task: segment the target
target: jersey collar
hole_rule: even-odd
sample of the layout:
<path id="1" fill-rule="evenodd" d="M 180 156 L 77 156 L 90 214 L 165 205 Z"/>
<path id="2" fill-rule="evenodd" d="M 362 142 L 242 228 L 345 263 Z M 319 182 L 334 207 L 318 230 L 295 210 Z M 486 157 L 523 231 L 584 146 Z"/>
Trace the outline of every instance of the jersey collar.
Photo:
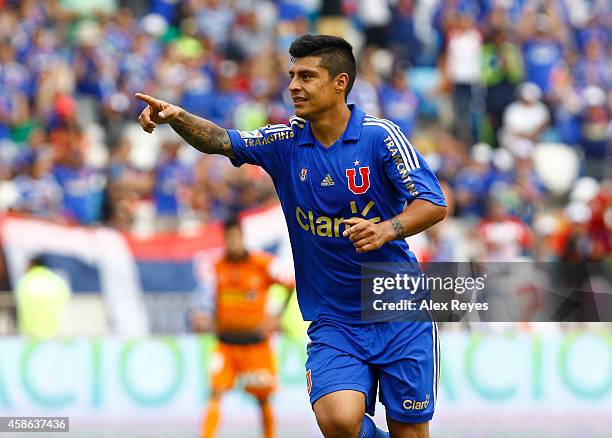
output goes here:
<path id="1" fill-rule="evenodd" d="M 363 120 L 365 113 L 358 108 L 355 104 L 348 104 L 347 106 L 351 111 L 351 115 L 346 129 L 342 136 L 342 142 L 355 142 L 359 140 L 363 124 Z M 315 140 L 312 134 L 309 121 L 307 121 L 304 127 L 299 143 L 300 146 L 313 145 L 315 144 Z"/>

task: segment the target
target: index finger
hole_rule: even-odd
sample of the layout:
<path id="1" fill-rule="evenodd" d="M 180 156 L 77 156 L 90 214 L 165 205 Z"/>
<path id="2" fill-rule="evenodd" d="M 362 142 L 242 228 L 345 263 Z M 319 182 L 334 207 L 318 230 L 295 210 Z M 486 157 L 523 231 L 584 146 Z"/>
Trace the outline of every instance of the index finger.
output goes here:
<path id="1" fill-rule="evenodd" d="M 143 101 L 149 105 L 152 106 L 158 106 L 160 105 L 160 101 L 151 96 L 145 94 L 139 93 L 135 93 L 135 97 Z"/>
<path id="2" fill-rule="evenodd" d="M 366 221 L 367 220 L 362 218 L 356 217 L 350 217 L 352 218 L 345 219 L 344 218 L 343 223 L 350 226 L 355 225 L 361 222 Z"/>
<path id="3" fill-rule="evenodd" d="M 344 231 L 343 234 L 345 237 L 351 234 L 355 233 L 364 229 L 368 226 L 369 222 L 368 220 L 360 218 L 350 218 L 343 221 L 344 224 L 350 226 L 350 228 Z"/>

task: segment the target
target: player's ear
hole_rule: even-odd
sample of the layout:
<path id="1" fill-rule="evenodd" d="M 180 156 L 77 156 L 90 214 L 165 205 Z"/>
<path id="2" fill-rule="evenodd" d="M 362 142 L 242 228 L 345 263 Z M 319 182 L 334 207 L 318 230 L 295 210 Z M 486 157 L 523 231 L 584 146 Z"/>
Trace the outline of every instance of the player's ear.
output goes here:
<path id="1" fill-rule="evenodd" d="M 348 81 L 349 79 L 348 74 L 344 73 L 341 73 L 335 77 L 335 93 L 344 95 L 346 89 L 348 85 Z"/>

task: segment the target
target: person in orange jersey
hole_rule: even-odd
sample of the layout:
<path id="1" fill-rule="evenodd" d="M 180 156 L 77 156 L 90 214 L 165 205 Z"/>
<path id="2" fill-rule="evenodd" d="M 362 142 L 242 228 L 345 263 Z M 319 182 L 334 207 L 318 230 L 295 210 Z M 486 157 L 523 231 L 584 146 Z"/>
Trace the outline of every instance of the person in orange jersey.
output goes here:
<path id="1" fill-rule="evenodd" d="M 231 389 L 238 380 L 245 390 L 256 398 L 260 406 L 264 438 L 271 438 L 275 436 L 274 418 L 270 398 L 276 387 L 276 372 L 270 338 L 271 333 L 280 328 L 280 318 L 289 300 L 289 294 L 280 311 L 272 315 L 267 312 L 268 290 L 272 284 L 282 284 L 292 291 L 294 284 L 280 280 L 270 273 L 272 258 L 269 254 L 248 252 L 244 245 L 242 229 L 238 221 L 232 218 L 225 222 L 224 227 L 226 254 L 215 266 L 216 281 L 215 310 L 210 315 L 203 312 L 193 312 L 192 317 L 192 325 L 195 331 L 213 331 L 219 340 L 210 362 L 211 378 L 211 393 L 205 413 L 200 435 L 205 438 L 215 437 L 220 417 L 220 401 L 223 393 Z"/>

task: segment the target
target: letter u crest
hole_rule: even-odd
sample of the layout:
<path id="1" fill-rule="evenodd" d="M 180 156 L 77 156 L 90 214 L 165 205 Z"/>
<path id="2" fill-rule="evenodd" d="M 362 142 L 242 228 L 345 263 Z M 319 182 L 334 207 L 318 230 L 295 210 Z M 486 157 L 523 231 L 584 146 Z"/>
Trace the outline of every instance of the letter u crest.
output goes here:
<path id="1" fill-rule="evenodd" d="M 359 173 L 361 177 L 361 184 L 357 186 L 356 179 L 356 169 L 346 169 L 346 175 L 348 184 L 348 188 L 355 194 L 360 195 L 366 193 L 370 186 L 370 181 L 369 177 L 370 173 L 369 165 L 365 167 L 359 167 Z"/>

